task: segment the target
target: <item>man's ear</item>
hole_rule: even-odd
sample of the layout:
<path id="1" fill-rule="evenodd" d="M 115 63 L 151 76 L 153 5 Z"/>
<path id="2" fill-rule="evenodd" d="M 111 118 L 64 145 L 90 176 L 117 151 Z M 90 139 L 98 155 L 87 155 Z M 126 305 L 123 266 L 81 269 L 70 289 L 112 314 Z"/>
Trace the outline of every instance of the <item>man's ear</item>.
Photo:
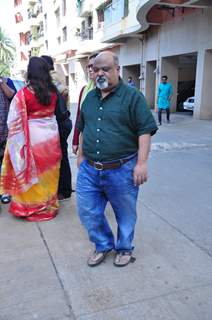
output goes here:
<path id="1" fill-rule="evenodd" d="M 117 71 L 120 71 L 120 66 L 117 66 Z"/>

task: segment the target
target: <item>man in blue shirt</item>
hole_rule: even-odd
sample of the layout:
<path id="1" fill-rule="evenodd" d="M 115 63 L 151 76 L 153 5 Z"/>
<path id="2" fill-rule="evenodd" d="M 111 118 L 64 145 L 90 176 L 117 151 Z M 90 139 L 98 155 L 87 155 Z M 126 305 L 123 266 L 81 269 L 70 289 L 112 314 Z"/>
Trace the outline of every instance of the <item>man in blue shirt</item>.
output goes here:
<path id="1" fill-rule="evenodd" d="M 173 94 L 173 89 L 171 84 L 167 82 L 168 78 L 165 74 L 161 79 L 161 82 L 158 89 L 158 124 L 161 125 L 162 123 L 162 111 L 165 110 L 166 110 L 167 120 L 168 124 L 170 121 L 170 104 L 171 98 Z"/>
<path id="2" fill-rule="evenodd" d="M 135 83 L 130 75 L 128 78 L 128 86 L 133 87 L 135 87 Z"/>
<path id="3" fill-rule="evenodd" d="M 9 106 L 12 99 L 16 92 L 16 89 L 11 79 L 3 77 L 0 77 L 0 171 L 3 159 L 7 138 L 8 133 L 7 120 L 9 110 Z M 0 195 L 1 201 L 1 202 L 5 204 L 10 202 L 10 196 L 6 194 L 2 195 Z"/>

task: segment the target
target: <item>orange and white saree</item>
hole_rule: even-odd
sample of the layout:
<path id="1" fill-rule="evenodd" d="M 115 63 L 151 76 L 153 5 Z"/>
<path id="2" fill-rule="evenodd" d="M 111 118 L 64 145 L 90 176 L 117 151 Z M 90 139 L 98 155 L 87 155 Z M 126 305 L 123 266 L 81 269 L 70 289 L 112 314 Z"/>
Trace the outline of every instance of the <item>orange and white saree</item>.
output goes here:
<path id="1" fill-rule="evenodd" d="M 56 120 L 54 114 L 57 98 L 56 94 L 52 94 L 51 103 L 47 106 L 40 104 L 34 94 L 26 87 L 16 94 L 11 103 L 8 118 L 8 125 L 9 133 L 3 162 L 1 171 L 0 188 L 0 192 L 10 194 L 12 198 L 9 210 L 15 216 L 27 219 L 29 221 L 37 221 L 50 220 L 56 216 L 58 209 L 57 191 L 58 185 L 61 154 L 58 129 Z"/>

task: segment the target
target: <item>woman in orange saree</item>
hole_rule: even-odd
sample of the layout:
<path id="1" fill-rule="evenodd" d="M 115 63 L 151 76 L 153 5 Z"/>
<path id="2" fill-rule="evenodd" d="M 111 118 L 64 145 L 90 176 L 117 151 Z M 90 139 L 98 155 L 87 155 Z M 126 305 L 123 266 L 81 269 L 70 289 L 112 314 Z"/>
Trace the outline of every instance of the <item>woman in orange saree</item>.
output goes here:
<path id="1" fill-rule="evenodd" d="M 29 221 L 46 221 L 54 218 L 58 211 L 58 204 L 57 193 L 61 155 L 57 123 L 54 114 L 57 100 L 56 89 L 52 82 L 49 72 L 47 63 L 41 58 L 37 57 L 31 57 L 28 66 L 27 75 L 28 85 L 19 91 L 12 100 L 8 117 L 8 126 L 9 132 L 1 173 L 0 188 L 2 192 L 12 195 L 12 199 L 9 210 L 16 217 L 24 218 Z"/>

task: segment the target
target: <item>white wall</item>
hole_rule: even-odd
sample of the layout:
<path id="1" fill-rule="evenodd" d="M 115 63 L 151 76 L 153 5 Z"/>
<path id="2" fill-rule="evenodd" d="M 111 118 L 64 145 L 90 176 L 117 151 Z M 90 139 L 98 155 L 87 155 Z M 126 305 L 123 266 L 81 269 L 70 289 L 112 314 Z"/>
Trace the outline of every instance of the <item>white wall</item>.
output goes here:
<path id="1" fill-rule="evenodd" d="M 198 11 L 194 14 L 181 18 L 177 18 L 176 21 L 167 22 L 162 25 L 157 27 L 155 26 L 150 27 L 150 28 L 146 35 L 145 56 L 147 61 L 155 60 L 159 57 L 176 55 L 183 54 L 190 52 L 196 52 L 200 49 L 208 49 L 212 48 L 212 9 L 206 9 L 204 10 Z"/>
<path id="2" fill-rule="evenodd" d="M 211 53 L 206 51 L 208 49 L 212 49 L 212 9 L 207 8 L 202 10 L 196 11 L 194 14 L 178 18 L 174 21 L 167 22 L 160 26 L 151 26 L 145 35 L 144 58 L 146 63 L 153 60 L 157 61 L 158 70 L 156 80 L 156 91 L 162 74 L 162 73 L 167 74 L 170 72 L 169 80 L 174 85 L 173 110 L 176 99 L 176 85 L 178 80 L 185 79 L 190 80 L 195 78 L 196 66 L 193 65 L 190 69 L 185 69 L 179 73 L 178 70 L 177 63 L 167 63 L 170 58 L 175 60 L 175 56 L 191 53 L 198 53 L 198 57 L 196 79 L 195 97 L 196 103 L 194 115 L 197 118 L 211 118 L 212 108 L 212 97 L 211 90 L 204 80 L 206 76 L 210 84 L 211 82 L 210 71 L 212 74 L 211 65 Z M 210 111 L 209 108 L 209 104 L 211 104 Z"/>
<path id="3" fill-rule="evenodd" d="M 141 62 L 141 41 L 137 39 L 129 39 L 126 44 L 120 47 L 119 59 L 120 65 L 124 66 L 131 65 L 140 64 Z"/>

